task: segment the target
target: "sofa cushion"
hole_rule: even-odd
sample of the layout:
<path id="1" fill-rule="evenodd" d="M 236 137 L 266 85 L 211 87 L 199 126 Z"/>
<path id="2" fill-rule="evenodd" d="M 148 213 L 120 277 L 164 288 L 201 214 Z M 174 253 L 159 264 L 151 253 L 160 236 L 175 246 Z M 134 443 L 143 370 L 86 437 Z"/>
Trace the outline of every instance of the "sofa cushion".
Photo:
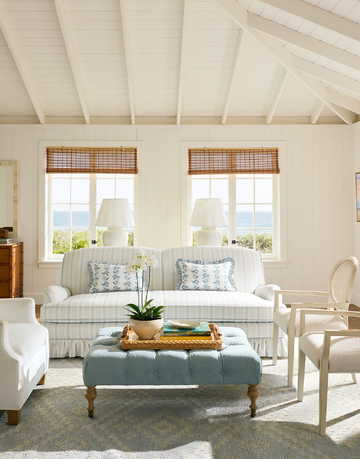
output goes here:
<path id="1" fill-rule="evenodd" d="M 273 312 L 273 302 L 265 300 L 253 294 L 238 292 L 200 291 L 156 291 L 151 293 L 150 299 L 154 298 L 154 305 L 158 306 L 162 305 L 167 306 L 163 315 L 166 319 L 180 319 L 216 321 L 224 322 L 228 321 L 235 322 L 239 321 L 260 322 L 272 322 Z M 58 303 L 49 303 L 41 307 L 41 319 L 45 322 L 67 323 L 114 322 L 118 321 L 122 323 L 127 322 L 128 318 L 124 306 L 129 303 L 137 303 L 137 292 L 111 292 L 109 293 L 100 293 L 76 295 Z"/>
<path id="2" fill-rule="evenodd" d="M 235 263 L 233 258 L 228 257 L 221 260 L 219 260 L 208 262 L 201 260 L 186 260 L 180 257 L 176 262 L 176 267 L 180 281 L 175 285 L 175 290 L 197 290 L 232 291 L 237 290 L 232 276 Z"/>
<path id="3" fill-rule="evenodd" d="M 138 276 L 134 273 L 129 273 L 127 270 L 127 264 L 120 264 L 104 262 L 101 262 L 90 260 L 87 265 L 91 277 L 91 281 L 87 287 L 84 293 L 99 293 L 106 292 L 129 291 L 137 290 L 138 284 L 140 290 L 142 287 L 142 271 L 138 271 Z"/>

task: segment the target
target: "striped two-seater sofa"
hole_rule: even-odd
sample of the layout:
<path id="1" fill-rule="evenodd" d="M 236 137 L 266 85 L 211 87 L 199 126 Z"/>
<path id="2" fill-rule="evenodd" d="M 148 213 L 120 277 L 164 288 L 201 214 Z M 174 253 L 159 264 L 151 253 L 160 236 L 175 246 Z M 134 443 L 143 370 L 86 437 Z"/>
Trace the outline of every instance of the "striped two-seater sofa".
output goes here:
<path id="1" fill-rule="evenodd" d="M 262 260 L 259 252 L 245 248 L 212 246 L 193 247 L 189 246 L 163 250 L 148 248 L 144 248 L 156 257 L 158 264 L 152 271 L 151 290 L 149 298 L 154 298 L 154 305 L 166 305 L 164 317 L 168 319 L 185 319 L 209 321 L 219 325 L 239 327 L 244 330 L 251 344 L 260 356 L 272 356 L 272 338 L 274 291 L 280 288 L 275 285 L 266 285 Z M 98 293 L 84 293 L 90 281 L 90 274 L 87 266 L 89 261 L 97 261 L 124 264 L 135 258 L 141 247 L 101 247 L 78 250 L 65 254 L 62 265 L 61 286 L 52 286 L 47 288 L 44 295 L 44 304 L 41 308 L 41 319 L 45 327 L 49 330 L 50 344 L 50 357 L 85 356 L 98 329 L 103 327 L 122 326 L 128 322 L 124 305 L 137 302 L 137 293 L 133 291 Z M 235 262 L 233 276 L 237 291 L 185 291 L 174 289 L 179 279 L 175 263 L 180 258 L 192 260 L 215 261 L 231 256 Z M 286 356 L 286 337 L 279 335 L 278 355 Z"/>

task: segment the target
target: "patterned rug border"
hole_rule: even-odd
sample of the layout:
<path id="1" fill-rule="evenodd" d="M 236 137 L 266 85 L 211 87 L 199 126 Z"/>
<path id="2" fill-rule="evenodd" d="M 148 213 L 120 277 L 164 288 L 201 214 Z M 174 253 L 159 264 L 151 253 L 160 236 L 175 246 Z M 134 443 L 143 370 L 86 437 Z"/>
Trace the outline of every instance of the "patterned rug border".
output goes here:
<path id="1" fill-rule="evenodd" d="M 36 458 L 55 459 L 63 458 L 90 459 L 164 459 L 223 459 L 296 458 L 303 459 L 336 458 L 360 458 L 360 410 L 357 402 L 360 398 L 359 385 L 352 384 L 350 375 L 331 375 L 330 380 L 327 435 L 321 438 L 317 433 L 318 413 L 318 373 L 311 363 L 307 364 L 306 371 L 304 401 L 300 404 L 296 399 L 296 388 L 286 388 L 286 359 L 281 359 L 275 368 L 269 359 L 263 359 L 263 376 L 260 388 L 257 417 L 251 419 L 246 386 L 155 386 L 151 387 L 115 386 L 99 386 L 95 407 L 94 418 L 88 418 L 81 371 L 82 359 L 51 359 L 45 386 L 39 386 L 31 395 L 22 410 L 22 420 L 17 427 L 7 425 L 6 412 L 0 416 L 0 459 Z"/>

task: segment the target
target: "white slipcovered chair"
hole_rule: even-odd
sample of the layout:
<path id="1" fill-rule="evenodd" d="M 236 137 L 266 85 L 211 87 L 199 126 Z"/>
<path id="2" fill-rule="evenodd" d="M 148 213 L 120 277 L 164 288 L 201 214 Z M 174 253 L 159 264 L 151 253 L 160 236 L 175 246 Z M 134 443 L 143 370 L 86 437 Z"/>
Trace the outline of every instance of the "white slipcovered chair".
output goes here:
<path id="1" fill-rule="evenodd" d="M 49 343 L 48 330 L 37 321 L 35 311 L 35 301 L 30 298 L 17 298 L 15 299 L 0 299 L 0 410 L 7 410 L 9 425 L 16 425 L 20 422 L 21 408 L 37 384 L 44 384 L 49 362 Z"/>
<path id="2" fill-rule="evenodd" d="M 331 273 L 328 292 L 316 291 L 286 290 L 281 290 L 275 291 L 275 296 L 273 320 L 273 364 L 276 365 L 277 361 L 277 350 L 279 327 L 288 335 L 288 367 L 287 384 L 290 388 L 293 384 L 294 347 L 295 343 L 295 337 L 300 337 L 300 310 L 304 308 L 327 309 L 335 309 L 348 310 L 354 282 L 358 266 L 358 262 L 356 258 L 351 256 L 342 259 L 335 265 Z M 306 318 L 308 330 L 341 329 L 347 329 L 347 319 L 343 320 L 340 316 L 323 316 L 313 315 Z M 319 296 L 327 298 L 327 303 L 292 303 L 290 308 L 279 307 L 282 301 L 282 295 L 311 296 Z"/>
<path id="3" fill-rule="evenodd" d="M 305 373 L 305 361 L 307 356 L 320 372 L 319 375 L 319 435 L 325 435 L 326 425 L 328 378 L 329 373 L 351 373 L 353 378 L 353 382 L 356 383 L 355 373 L 360 373 L 360 330 L 331 330 L 307 332 L 306 321 L 306 316 L 310 316 L 316 314 L 320 314 L 324 317 L 339 316 L 339 318 L 353 316 L 360 319 L 360 312 L 348 311 L 318 311 L 305 309 L 301 311 L 300 320 L 299 357 L 298 388 L 298 400 L 303 402 L 303 393 Z"/>

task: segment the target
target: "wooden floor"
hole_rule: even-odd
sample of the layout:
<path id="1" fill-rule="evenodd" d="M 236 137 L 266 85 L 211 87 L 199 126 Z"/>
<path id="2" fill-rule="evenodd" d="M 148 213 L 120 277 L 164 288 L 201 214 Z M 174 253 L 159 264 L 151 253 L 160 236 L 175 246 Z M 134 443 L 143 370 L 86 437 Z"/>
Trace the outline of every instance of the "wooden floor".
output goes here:
<path id="1" fill-rule="evenodd" d="M 36 315 L 37 320 L 41 323 L 40 316 L 40 311 L 41 305 L 36 305 L 36 311 L 35 309 Z"/>

